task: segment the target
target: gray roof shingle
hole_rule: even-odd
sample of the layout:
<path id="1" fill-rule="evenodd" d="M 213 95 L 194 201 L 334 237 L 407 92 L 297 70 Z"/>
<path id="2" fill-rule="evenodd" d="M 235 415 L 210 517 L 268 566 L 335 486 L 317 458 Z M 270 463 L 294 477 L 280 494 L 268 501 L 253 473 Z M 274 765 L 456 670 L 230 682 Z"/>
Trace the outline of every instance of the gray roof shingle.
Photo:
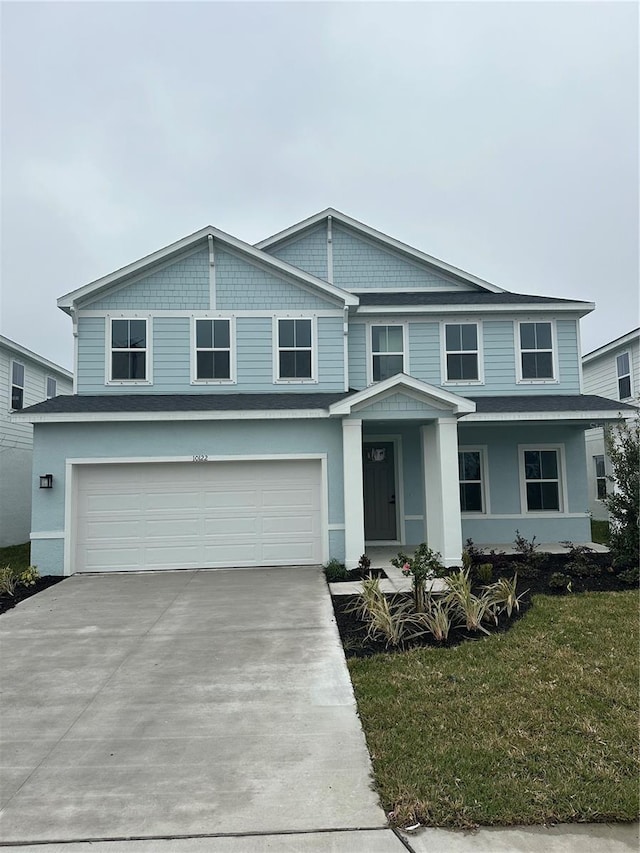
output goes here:
<path id="1" fill-rule="evenodd" d="M 506 292 L 497 293 L 476 291 L 420 291 L 412 292 L 408 291 L 400 293 L 376 292 L 366 292 L 358 293 L 361 306 L 389 306 L 404 305 L 408 306 L 449 305 L 483 305 L 526 304 L 552 304 L 557 303 L 574 304 L 578 307 L 588 305 L 589 303 L 577 300 Z"/>
<path id="2" fill-rule="evenodd" d="M 632 410 L 636 407 L 620 402 L 594 395 L 539 394 L 534 395 L 475 396 L 467 397 L 476 404 L 476 413 L 496 413 L 519 412 L 525 413 L 548 412 L 566 412 L 615 411 Z"/>

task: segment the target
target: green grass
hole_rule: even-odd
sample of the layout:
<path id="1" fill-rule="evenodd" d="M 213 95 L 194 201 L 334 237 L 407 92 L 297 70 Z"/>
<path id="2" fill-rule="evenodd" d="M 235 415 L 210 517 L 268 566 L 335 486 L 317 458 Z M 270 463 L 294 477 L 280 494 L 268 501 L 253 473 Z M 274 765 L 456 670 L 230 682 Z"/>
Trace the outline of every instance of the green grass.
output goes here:
<path id="1" fill-rule="evenodd" d="M 399 825 L 417 820 L 427 825 L 457 827 L 585 821 L 624 821 L 638 818 L 638 597 L 635 591 L 560 597 L 536 596 L 531 610 L 510 631 L 448 649 L 429 648 L 348 661 L 382 804 Z"/>
<path id="2" fill-rule="evenodd" d="M 593 542 L 608 546 L 609 544 L 609 521 L 597 520 L 591 519 L 591 534 Z"/>
<path id="3" fill-rule="evenodd" d="M 15 570 L 22 570 L 26 568 L 30 565 L 30 543 L 0 548 L 0 568 L 9 565 Z"/>

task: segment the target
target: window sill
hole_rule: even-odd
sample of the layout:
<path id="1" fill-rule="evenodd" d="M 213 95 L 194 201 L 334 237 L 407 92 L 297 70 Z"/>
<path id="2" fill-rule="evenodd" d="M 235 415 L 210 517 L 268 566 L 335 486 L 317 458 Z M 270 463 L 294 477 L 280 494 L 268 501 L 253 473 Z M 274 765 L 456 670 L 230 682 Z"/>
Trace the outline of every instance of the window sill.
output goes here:
<path id="1" fill-rule="evenodd" d="M 484 380 L 478 379 L 473 380 L 443 380 L 441 383 L 442 386 L 482 386 L 485 384 Z"/>
<path id="2" fill-rule="evenodd" d="M 203 385 L 203 386 L 212 385 L 235 385 L 237 384 L 236 380 L 232 379 L 200 379 L 198 380 L 192 380 L 190 384 L 194 386 Z"/>
<path id="3" fill-rule="evenodd" d="M 274 384 L 290 385 L 293 384 L 318 384 L 318 379 L 275 379 Z"/>
<path id="4" fill-rule="evenodd" d="M 554 378 L 550 378 L 546 379 L 517 379 L 515 384 L 534 385 L 555 384 L 559 384 L 559 380 Z"/>
<path id="5" fill-rule="evenodd" d="M 151 386 L 153 383 L 149 380 L 108 380 L 104 385 L 117 387 L 124 386 Z"/>

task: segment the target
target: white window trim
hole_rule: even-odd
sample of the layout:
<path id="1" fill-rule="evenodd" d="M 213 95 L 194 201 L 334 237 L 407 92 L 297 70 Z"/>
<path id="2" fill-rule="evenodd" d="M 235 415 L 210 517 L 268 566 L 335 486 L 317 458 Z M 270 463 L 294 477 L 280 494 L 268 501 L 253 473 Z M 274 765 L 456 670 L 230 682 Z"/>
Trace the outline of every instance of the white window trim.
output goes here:
<path id="1" fill-rule="evenodd" d="M 631 351 L 625 351 L 617 354 L 615 358 L 616 374 L 616 379 L 618 398 L 620 401 L 624 401 L 633 399 L 634 387 L 633 389 L 632 366 L 632 356 Z M 620 379 L 625 379 L 628 375 L 629 379 L 630 393 L 628 397 L 620 397 Z M 629 367 L 628 373 L 622 374 L 618 373 L 618 359 L 626 354 L 627 356 Z"/>
<path id="2" fill-rule="evenodd" d="M 605 494 L 607 487 L 607 475 L 606 454 L 595 454 L 592 456 L 594 483 L 594 500 L 599 503 L 603 503 L 603 499 L 598 496 L 598 480 L 604 479 L 605 483 Z M 597 466 L 596 459 L 601 457 L 603 461 L 604 472 L 603 476 L 599 476 L 597 472 Z"/>
<path id="3" fill-rule="evenodd" d="M 565 448 L 563 444 L 553 444 L 535 443 L 524 445 L 518 445 L 521 512 L 528 517 L 539 517 L 544 515 L 555 517 L 567 515 L 567 486 L 565 456 Z M 548 451 L 550 450 L 557 451 L 559 502 L 559 510 L 529 510 L 527 505 L 526 484 L 524 457 L 525 451 Z"/>
<path id="4" fill-rule="evenodd" d="M 318 384 L 318 349 L 317 316 L 306 313 L 300 314 L 292 313 L 274 314 L 272 321 L 272 342 L 273 364 L 273 383 L 285 385 Z M 311 324 L 311 378 L 279 378 L 279 355 L 280 351 L 279 340 L 279 320 L 309 320 Z"/>
<path id="5" fill-rule="evenodd" d="M 441 320 L 439 333 L 440 337 L 441 372 L 441 383 L 444 387 L 448 385 L 455 386 L 473 386 L 485 384 L 484 369 L 483 332 L 482 320 L 463 318 L 454 320 Z M 477 349 L 473 351 L 459 351 L 470 353 L 475 352 L 477 357 L 478 375 L 478 379 L 472 380 L 449 380 L 447 374 L 446 327 L 449 325 L 476 325 Z"/>
<path id="6" fill-rule="evenodd" d="M 56 377 L 49 375 L 45 375 L 45 399 L 51 399 L 57 395 L 57 387 L 58 383 Z M 55 392 L 53 395 L 49 395 L 48 390 L 48 386 L 50 380 L 55 384 Z"/>
<path id="7" fill-rule="evenodd" d="M 149 314 L 129 313 L 118 314 L 110 313 L 105 316 L 105 386 L 149 386 L 153 384 L 152 334 L 152 320 Z M 111 324 L 113 320 L 143 320 L 146 324 L 146 343 L 145 354 L 146 376 L 145 380 L 133 380 L 112 379 L 111 375 L 112 365 L 112 341 Z"/>
<path id="8" fill-rule="evenodd" d="M 191 355 L 190 364 L 191 368 L 190 385 L 232 385 L 237 384 L 236 333 L 236 328 L 235 317 L 199 317 L 193 316 L 190 325 L 191 343 L 190 347 Z M 226 379 L 201 379 L 197 378 L 197 372 L 196 323 L 203 320 L 207 320 L 211 322 L 215 320 L 225 320 L 229 322 L 229 333 L 230 345 L 229 349 L 230 357 L 230 378 Z"/>
<path id="9" fill-rule="evenodd" d="M 516 356 L 516 383 L 530 385 L 555 384 L 559 384 L 559 371 L 558 352 L 557 331 L 555 319 L 544 319 L 533 318 L 529 319 L 519 319 L 514 322 L 514 345 Z M 552 361 L 553 377 L 549 378 L 523 378 L 522 373 L 522 354 L 520 332 L 520 326 L 525 323 L 549 323 L 551 327 Z M 525 350 L 525 352 L 529 352 L 533 350 Z"/>
<path id="10" fill-rule="evenodd" d="M 403 338 L 403 373 L 410 376 L 409 357 L 409 333 L 408 322 L 404 321 L 403 322 L 387 321 L 383 318 L 366 322 L 366 375 L 367 387 L 383 380 L 374 380 L 373 375 L 373 364 L 372 327 L 398 327 L 402 328 Z"/>
<path id="11" fill-rule="evenodd" d="M 19 412 L 26 407 L 25 396 L 26 374 L 26 368 L 25 364 L 17 359 L 11 359 L 10 363 L 9 380 L 9 411 Z M 19 409 L 15 409 L 12 404 L 13 391 L 13 387 L 22 389 L 22 407 Z M 22 386 L 13 381 L 14 364 L 20 365 L 23 370 L 23 382 Z"/>
<path id="12" fill-rule="evenodd" d="M 480 452 L 481 480 L 482 512 L 468 511 L 461 511 L 461 517 L 466 519 L 483 518 L 491 515 L 490 502 L 489 476 L 488 459 L 488 449 L 487 445 L 464 445 L 458 447 L 458 453 L 465 452 Z"/>

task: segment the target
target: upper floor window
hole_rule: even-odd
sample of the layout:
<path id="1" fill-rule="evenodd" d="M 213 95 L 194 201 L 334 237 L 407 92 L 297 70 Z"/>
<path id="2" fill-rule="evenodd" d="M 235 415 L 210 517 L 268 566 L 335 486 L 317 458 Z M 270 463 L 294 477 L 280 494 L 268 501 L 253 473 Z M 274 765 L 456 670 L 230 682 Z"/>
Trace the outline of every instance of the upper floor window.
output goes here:
<path id="1" fill-rule="evenodd" d="M 49 399 L 55 397 L 57 394 L 57 382 L 55 378 L 51 377 L 46 377 L 46 398 Z"/>
<path id="2" fill-rule="evenodd" d="M 560 468 L 561 462 L 559 448 L 521 448 L 521 472 L 524 502 L 527 512 L 554 511 L 559 512 L 562 507 L 562 497 Z"/>
<path id="3" fill-rule="evenodd" d="M 619 355 L 616 359 L 616 364 L 619 400 L 623 400 L 631 398 L 632 394 L 631 387 L 630 362 L 630 357 L 628 352 Z"/>
<path id="4" fill-rule="evenodd" d="M 480 377 L 479 368 L 478 325 L 474 323 L 462 323 L 458 324 L 445 324 L 446 376 L 446 381 L 455 382 L 478 381 Z"/>
<path id="5" fill-rule="evenodd" d="M 596 496 L 597 500 L 603 500 L 607 495 L 607 482 L 605 466 L 605 459 L 604 455 L 595 455 L 593 458 L 595 471 L 596 491 Z"/>
<path id="6" fill-rule="evenodd" d="M 147 339 L 147 319 L 111 319 L 111 367 L 110 380 L 115 381 L 146 381 L 148 368 L 147 359 L 148 346 Z"/>
<path id="7" fill-rule="evenodd" d="M 484 460 L 482 450 L 473 448 L 462 448 L 458 454 L 459 480 L 461 512 L 486 513 L 485 505 Z"/>
<path id="8" fill-rule="evenodd" d="M 231 321 L 227 319 L 195 319 L 195 381 L 231 381 L 232 377 L 231 338 Z"/>
<path id="9" fill-rule="evenodd" d="M 381 381 L 404 371 L 404 327 L 399 325 L 373 325 L 371 329 L 372 375 L 373 381 Z"/>
<path id="10" fill-rule="evenodd" d="M 278 319 L 277 380 L 313 380 L 313 342 L 312 323 L 311 319 Z"/>
<path id="11" fill-rule="evenodd" d="M 24 405 L 25 368 L 23 364 L 14 360 L 12 363 L 11 384 L 11 408 L 14 410 L 21 410 Z"/>
<path id="12" fill-rule="evenodd" d="M 519 327 L 520 367 L 520 379 L 525 381 L 546 380 L 551 380 L 555 379 L 554 370 L 554 360 L 552 326 L 551 322 L 520 322 Z"/>

